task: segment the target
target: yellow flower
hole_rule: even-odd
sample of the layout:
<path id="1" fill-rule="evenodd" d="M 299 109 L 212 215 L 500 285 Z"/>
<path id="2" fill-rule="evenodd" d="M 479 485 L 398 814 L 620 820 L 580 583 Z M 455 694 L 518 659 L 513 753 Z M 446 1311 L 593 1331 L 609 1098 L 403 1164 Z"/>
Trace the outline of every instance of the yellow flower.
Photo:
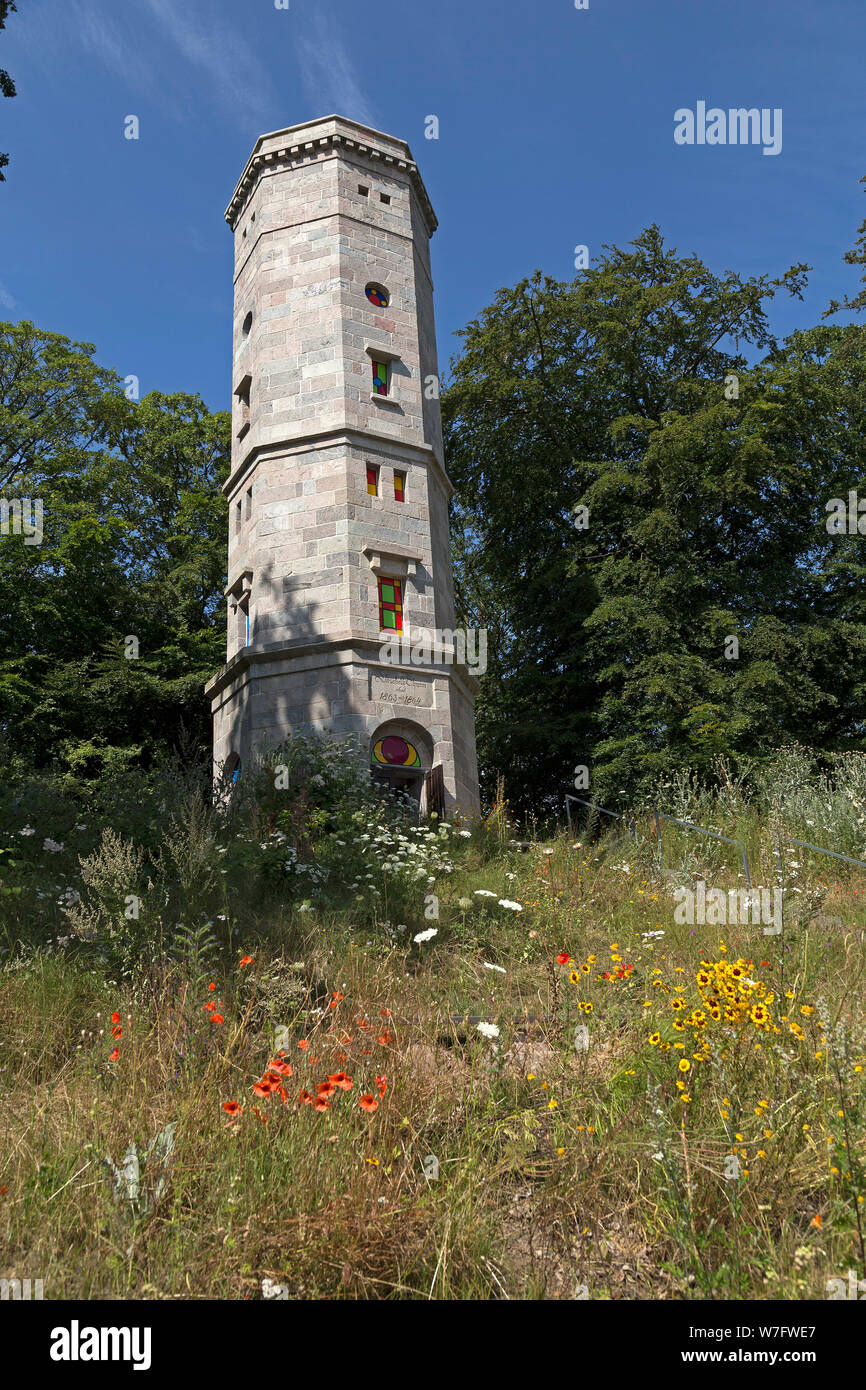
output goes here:
<path id="1" fill-rule="evenodd" d="M 656 1032 L 649 1036 L 649 1041 L 651 1045 L 656 1046 L 660 1041 L 660 1034 Z"/>
<path id="2" fill-rule="evenodd" d="M 679 1061 L 678 1068 L 681 1072 L 685 1072 L 689 1071 L 691 1067 L 691 1063 L 685 1058 L 683 1058 Z"/>
<path id="3" fill-rule="evenodd" d="M 556 1150 L 558 1156 L 562 1156 L 565 1152 L 564 1148 L 561 1147 Z"/>
<path id="4" fill-rule="evenodd" d="M 552 1110 L 558 1108 L 558 1102 L 552 1098 L 548 1104 L 548 1108 Z"/>

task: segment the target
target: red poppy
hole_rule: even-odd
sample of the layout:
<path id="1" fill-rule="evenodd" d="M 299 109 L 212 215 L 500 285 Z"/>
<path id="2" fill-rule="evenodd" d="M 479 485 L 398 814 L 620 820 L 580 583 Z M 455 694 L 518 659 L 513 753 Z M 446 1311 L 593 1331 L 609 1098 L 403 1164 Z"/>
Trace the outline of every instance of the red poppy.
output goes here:
<path id="1" fill-rule="evenodd" d="M 351 1090 L 354 1084 L 353 1078 L 347 1075 L 343 1070 L 332 1075 L 328 1079 L 329 1083 L 335 1087 L 346 1091 Z"/>
<path id="2" fill-rule="evenodd" d="M 216 1005 L 213 1001 L 206 1003 L 202 1006 L 203 1010 L 208 1011 L 213 1011 L 216 1009 Z"/>
<path id="3" fill-rule="evenodd" d="M 213 1013 L 211 1017 L 213 1023 L 218 1025 L 224 1023 L 224 1018 L 221 1014 L 217 1013 Z"/>
<path id="4" fill-rule="evenodd" d="M 391 1042 L 391 1037 L 390 1032 L 386 1031 L 378 1037 L 377 1041 L 380 1045 L 385 1046 Z"/>
<path id="5" fill-rule="evenodd" d="M 118 1011 L 114 1011 L 111 1016 L 111 1022 L 114 1026 L 121 1023 L 121 1016 Z"/>
<path id="6" fill-rule="evenodd" d="M 306 1039 L 299 1039 L 297 1045 L 300 1050 L 305 1050 L 309 1048 L 310 1044 Z"/>
<path id="7" fill-rule="evenodd" d="M 556 958 L 558 964 L 564 965 L 570 962 L 571 958 L 569 954 L 565 951 L 561 951 Z"/>
<path id="8" fill-rule="evenodd" d="M 269 1069 L 261 1076 L 261 1084 L 268 1083 L 271 1089 L 277 1089 L 282 1083 L 281 1076 L 275 1071 Z"/>
<path id="9" fill-rule="evenodd" d="M 313 1103 L 313 1098 L 309 1091 L 304 1089 L 300 1093 L 298 1098 L 300 1104 L 304 1105 Z"/>
<path id="10" fill-rule="evenodd" d="M 339 992 L 334 992 L 332 999 L 329 1004 L 330 1009 L 335 1009 L 345 996 Z"/>
<path id="11" fill-rule="evenodd" d="M 269 1070 L 283 1076 L 293 1076 L 293 1068 L 287 1063 L 277 1058 L 269 1064 Z"/>
<path id="12" fill-rule="evenodd" d="M 335 1094 L 337 1089 L 336 1085 L 329 1081 L 326 1081 L 319 1084 L 317 1088 L 317 1093 L 319 1097 L 329 1098 Z"/>
<path id="13" fill-rule="evenodd" d="M 330 1107 L 330 1101 L 325 1096 L 321 1095 L 316 1098 L 314 1104 L 314 1108 L 318 1111 L 327 1111 Z"/>
<path id="14" fill-rule="evenodd" d="M 384 1075 L 376 1077 L 376 1083 L 380 1098 L 383 1098 L 386 1092 L 388 1086 L 387 1079 Z"/>
<path id="15" fill-rule="evenodd" d="M 260 1098 L 267 1098 L 273 1088 L 269 1082 L 263 1080 L 253 1084 L 252 1088 L 255 1095 Z"/>
<path id="16" fill-rule="evenodd" d="M 119 1025 L 111 1028 L 112 1037 L 119 1039 L 122 1035 L 122 1029 Z"/>
<path id="17" fill-rule="evenodd" d="M 223 1102 L 222 1107 L 225 1112 L 231 1116 L 235 1116 L 242 1113 L 242 1108 L 237 1101 L 233 1101 Z"/>
<path id="18" fill-rule="evenodd" d="M 109 1056 L 109 1061 L 116 1061 L 119 1057 L 119 1048 L 115 1047 Z"/>
<path id="19" fill-rule="evenodd" d="M 210 982 L 208 986 L 209 993 L 215 991 L 216 987 L 216 986 L 214 982 Z"/>
<path id="20" fill-rule="evenodd" d="M 239 963 L 239 968 L 243 968 L 248 965 L 252 963 L 254 958 L 248 955 L 244 955 Z"/>
<path id="21" fill-rule="evenodd" d="M 383 1018 L 391 1017 L 391 1011 L 388 1009 L 382 1009 L 379 1016 Z"/>
<path id="22" fill-rule="evenodd" d="M 373 1113 L 378 1107 L 378 1103 L 373 1096 L 368 1093 L 360 1097 L 359 1106 L 365 1113 Z"/>

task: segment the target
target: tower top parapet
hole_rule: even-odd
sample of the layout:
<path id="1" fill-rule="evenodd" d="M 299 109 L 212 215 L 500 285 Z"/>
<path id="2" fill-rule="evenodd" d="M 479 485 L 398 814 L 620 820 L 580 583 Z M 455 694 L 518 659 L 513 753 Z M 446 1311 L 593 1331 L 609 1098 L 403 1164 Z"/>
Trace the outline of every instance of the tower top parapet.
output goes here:
<path id="1" fill-rule="evenodd" d="M 253 149 L 225 213 L 225 219 L 234 230 L 261 173 L 285 169 L 331 151 L 345 152 L 370 164 L 407 174 L 425 218 L 428 236 L 432 236 L 439 225 L 417 165 L 406 142 L 340 115 L 331 115 L 260 136 Z"/>

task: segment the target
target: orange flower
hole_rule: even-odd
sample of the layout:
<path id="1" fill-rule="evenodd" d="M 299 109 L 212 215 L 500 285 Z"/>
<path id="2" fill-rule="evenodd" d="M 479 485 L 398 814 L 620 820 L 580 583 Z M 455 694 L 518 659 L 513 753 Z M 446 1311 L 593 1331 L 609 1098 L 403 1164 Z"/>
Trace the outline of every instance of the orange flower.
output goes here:
<path id="1" fill-rule="evenodd" d="M 222 1107 L 225 1112 L 231 1116 L 239 1115 L 242 1111 L 242 1107 L 235 1101 L 223 1102 Z"/>
<path id="2" fill-rule="evenodd" d="M 380 1098 L 383 1098 L 388 1087 L 387 1079 L 384 1075 L 380 1076 L 377 1075 L 376 1079 L 376 1083 Z"/>
<path id="3" fill-rule="evenodd" d="M 119 1058 L 119 1048 L 115 1047 L 109 1056 L 108 1060 L 113 1062 Z"/>
<path id="4" fill-rule="evenodd" d="M 333 992 L 333 997 L 329 1004 L 330 1009 L 335 1009 L 345 996 L 340 992 Z"/>
<path id="5" fill-rule="evenodd" d="M 821 1229 L 823 1222 L 823 1218 L 820 1214 L 816 1214 L 812 1219 L 810 1224 L 818 1229 Z"/>
<path id="6" fill-rule="evenodd" d="M 239 963 L 239 968 L 243 968 L 248 965 L 252 963 L 254 958 L 248 955 L 244 955 Z"/>
<path id="7" fill-rule="evenodd" d="M 117 1025 L 121 1023 L 121 1016 L 118 1011 L 114 1011 L 111 1016 L 111 1021 L 112 1025 Z"/>
<path id="8" fill-rule="evenodd" d="M 328 1080 L 330 1084 L 345 1091 L 351 1090 L 354 1084 L 353 1078 L 349 1077 L 343 1070 L 330 1076 Z"/>
<path id="9" fill-rule="evenodd" d="M 380 1045 L 385 1046 L 389 1044 L 392 1040 L 390 1034 L 387 1030 L 377 1038 L 377 1041 Z"/>
<path id="10" fill-rule="evenodd" d="M 303 1089 L 299 1095 L 299 1103 L 304 1105 L 313 1103 L 313 1098 L 309 1091 Z"/>
<path id="11" fill-rule="evenodd" d="M 213 1023 L 218 1025 L 224 1023 L 224 1018 L 221 1014 L 217 1013 L 213 1013 L 211 1017 Z"/>
<path id="12" fill-rule="evenodd" d="M 213 1011 L 216 1009 L 216 1005 L 213 1001 L 205 1003 L 202 1007 L 204 1011 Z"/>
<path id="13" fill-rule="evenodd" d="M 210 982 L 208 986 L 208 992 L 214 992 L 216 988 L 215 982 Z"/>
<path id="14" fill-rule="evenodd" d="M 310 1045 L 309 1041 L 305 1039 L 300 1039 L 297 1044 L 298 1048 L 302 1050 L 307 1050 Z"/>
<path id="15" fill-rule="evenodd" d="M 373 1113 L 378 1107 L 378 1103 L 371 1094 L 366 1094 L 360 1097 L 359 1106 L 365 1113 Z"/>
<path id="16" fill-rule="evenodd" d="M 327 1111 L 330 1107 L 330 1102 L 324 1095 L 319 1095 L 314 1102 L 314 1107 L 316 1111 Z"/>

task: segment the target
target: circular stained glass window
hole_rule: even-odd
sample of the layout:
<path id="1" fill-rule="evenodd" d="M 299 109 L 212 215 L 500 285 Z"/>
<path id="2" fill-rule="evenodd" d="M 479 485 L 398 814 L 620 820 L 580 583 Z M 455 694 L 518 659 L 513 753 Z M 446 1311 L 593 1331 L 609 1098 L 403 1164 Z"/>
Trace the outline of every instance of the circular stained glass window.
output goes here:
<path id="1" fill-rule="evenodd" d="M 366 286 L 365 292 L 368 299 L 374 306 L 382 308 L 387 308 L 389 304 L 389 296 L 387 290 L 380 286 L 372 283 Z"/>
<path id="2" fill-rule="evenodd" d="M 419 754 L 413 745 L 401 737 L 394 735 L 389 735 L 375 743 L 372 750 L 372 762 L 384 766 L 421 767 Z"/>

